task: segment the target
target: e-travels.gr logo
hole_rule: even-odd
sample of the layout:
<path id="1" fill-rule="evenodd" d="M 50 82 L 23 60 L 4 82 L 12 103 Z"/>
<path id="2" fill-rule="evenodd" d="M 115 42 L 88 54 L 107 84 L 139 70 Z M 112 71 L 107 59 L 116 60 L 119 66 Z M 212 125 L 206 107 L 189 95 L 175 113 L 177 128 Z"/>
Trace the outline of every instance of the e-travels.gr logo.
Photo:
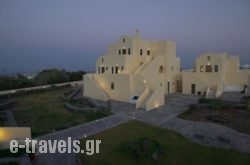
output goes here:
<path id="1" fill-rule="evenodd" d="M 19 148 L 25 148 L 27 153 L 36 153 L 37 150 L 38 152 L 39 153 L 57 153 L 55 152 L 64 153 L 85 153 L 88 155 L 92 155 L 95 153 L 99 153 L 99 147 L 101 143 L 101 140 L 86 140 L 85 149 L 85 150 L 80 148 L 80 140 L 74 140 L 72 141 L 71 137 L 67 137 L 69 138 L 65 141 L 66 140 L 32 140 L 28 138 L 25 139 L 25 144 L 19 144 L 17 140 L 11 140 L 10 143 L 10 152 L 15 153 L 17 153 Z"/>

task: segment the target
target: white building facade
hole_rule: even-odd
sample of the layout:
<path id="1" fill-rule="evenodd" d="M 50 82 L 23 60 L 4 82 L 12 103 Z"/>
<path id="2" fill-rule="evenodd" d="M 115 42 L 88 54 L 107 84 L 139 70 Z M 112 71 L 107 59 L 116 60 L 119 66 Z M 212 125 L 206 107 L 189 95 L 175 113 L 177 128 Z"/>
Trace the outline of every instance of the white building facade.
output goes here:
<path id="1" fill-rule="evenodd" d="M 150 110 L 156 108 L 165 104 L 165 96 L 171 93 L 176 93 L 176 92 L 188 94 L 203 95 L 208 98 L 211 97 L 218 97 L 225 91 L 238 91 L 243 90 L 246 85 L 250 86 L 250 69 L 245 69 L 243 70 L 239 69 L 239 56 L 229 56 L 225 53 L 218 54 L 212 53 L 206 53 L 196 59 L 195 71 L 180 71 L 180 60 L 176 55 L 176 46 L 174 42 L 165 40 L 159 41 L 149 41 L 141 39 L 139 31 L 137 29 L 135 36 L 129 36 L 125 35 L 120 37 L 116 42 L 116 43 L 110 46 L 106 55 L 99 57 L 96 63 L 96 74 L 84 74 L 84 96 L 103 101 L 114 100 L 125 102 L 130 102 L 133 97 L 136 108 L 142 108 L 146 110 Z"/>
<path id="2" fill-rule="evenodd" d="M 154 108 L 165 104 L 165 95 L 171 93 L 177 92 L 177 83 L 180 78 L 180 59 L 176 55 L 176 46 L 174 42 L 168 41 L 147 41 L 140 38 L 139 30 L 133 37 L 127 36 L 121 36 L 117 41 L 117 42 L 109 47 L 107 55 L 99 57 L 96 63 L 96 74 L 88 74 L 84 76 L 84 95 L 96 99 L 106 101 L 111 99 L 119 101 L 128 102 L 135 96 L 139 98 L 135 101 L 136 105 L 136 108 L 143 108 L 147 110 L 150 110 Z"/>

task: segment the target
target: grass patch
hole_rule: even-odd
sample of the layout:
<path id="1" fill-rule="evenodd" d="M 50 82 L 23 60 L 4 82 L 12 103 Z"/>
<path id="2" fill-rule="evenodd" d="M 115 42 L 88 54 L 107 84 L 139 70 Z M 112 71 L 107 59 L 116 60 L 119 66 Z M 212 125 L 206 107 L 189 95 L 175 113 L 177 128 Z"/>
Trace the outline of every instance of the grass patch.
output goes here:
<path id="1" fill-rule="evenodd" d="M 158 160 L 166 156 L 166 148 L 162 143 L 155 139 L 151 139 L 146 137 L 142 137 L 140 138 L 134 139 L 130 139 L 130 140 L 124 143 L 119 146 L 121 152 L 133 158 L 134 159 L 142 159 L 146 158 L 149 159 Z"/>
<path id="2" fill-rule="evenodd" d="M 213 164 L 217 165 L 226 164 L 228 165 L 233 164 L 250 164 L 250 154 L 245 154 L 239 153 L 235 151 L 213 148 L 205 147 L 191 142 L 182 136 L 174 132 L 149 125 L 136 121 L 132 121 L 93 136 L 91 136 L 85 139 L 81 140 L 81 149 L 85 149 L 85 141 L 89 139 L 90 140 L 101 140 L 100 149 L 100 153 L 92 155 L 79 154 L 80 158 L 82 164 L 117 164 L 121 165 L 134 164 L 141 164 L 145 165 L 154 164 L 164 164 L 193 165 L 201 165 L 199 164 L 208 165 Z M 146 158 L 148 157 L 142 157 L 135 159 L 129 154 L 121 152 L 120 146 L 126 144 L 131 139 L 139 139 L 143 137 L 147 137 L 147 139 L 155 139 L 159 141 L 162 146 L 165 146 L 165 156 L 157 160 L 151 159 Z"/>
<path id="3" fill-rule="evenodd" d="M 33 137 L 39 136 L 45 134 L 46 134 L 73 126 L 85 123 L 86 122 L 91 121 L 92 118 L 89 117 L 92 113 L 95 114 L 95 112 L 81 113 L 83 112 L 72 112 L 66 109 L 65 106 L 66 101 L 58 98 L 62 95 L 72 89 L 68 88 L 64 89 L 57 89 L 40 93 L 34 94 L 25 95 L 17 98 L 17 106 L 16 110 L 13 110 L 13 113 L 19 126 L 26 126 L 31 127 Z M 112 113 L 103 113 L 103 115 L 95 115 L 98 117 L 104 117 Z M 96 118 L 92 119 L 95 120 Z"/>

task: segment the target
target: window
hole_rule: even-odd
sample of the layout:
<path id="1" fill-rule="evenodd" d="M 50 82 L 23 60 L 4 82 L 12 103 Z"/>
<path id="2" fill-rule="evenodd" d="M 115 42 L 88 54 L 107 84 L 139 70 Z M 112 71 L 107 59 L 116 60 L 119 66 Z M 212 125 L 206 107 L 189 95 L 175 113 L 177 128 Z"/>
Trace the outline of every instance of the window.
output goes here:
<path id="1" fill-rule="evenodd" d="M 108 69 L 108 67 L 106 67 L 106 72 Z"/>
<path id="2" fill-rule="evenodd" d="M 209 56 L 207 56 L 207 60 L 210 60 L 212 58 Z"/>
<path id="3" fill-rule="evenodd" d="M 124 68 L 122 65 L 121 68 L 122 72 Z"/>
<path id="4" fill-rule="evenodd" d="M 173 71 L 173 67 L 172 65 L 171 71 Z"/>
<path id="5" fill-rule="evenodd" d="M 218 72 L 218 65 L 215 65 L 214 68 L 214 72 Z"/>
<path id="6" fill-rule="evenodd" d="M 206 65 L 205 70 L 207 72 L 212 72 L 212 66 L 210 65 Z"/>
<path id="7" fill-rule="evenodd" d="M 140 55 L 143 55 L 143 49 L 140 49 Z"/>
<path id="8" fill-rule="evenodd" d="M 125 55 L 126 53 L 126 49 L 124 47 L 122 50 L 122 54 Z"/>
<path id="9" fill-rule="evenodd" d="M 195 90 L 196 92 L 195 88 L 195 84 L 191 84 L 191 94 L 195 94 L 196 93 Z"/>
<path id="10" fill-rule="evenodd" d="M 117 74 L 119 71 L 119 67 L 117 65 L 115 68 L 115 73 Z"/>
<path id="11" fill-rule="evenodd" d="M 118 53 L 120 56 L 121 54 L 121 50 L 119 48 Z"/>
<path id="12" fill-rule="evenodd" d="M 101 60 L 103 64 L 104 60 L 104 59 L 102 58 Z"/>
<path id="13" fill-rule="evenodd" d="M 105 67 L 101 67 L 101 73 L 104 73 L 105 71 Z"/>
<path id="14" fill-rule="evenodd" d="M 98 73 L 100 73 L 100 67 L 98 67 Z"/>
<path id="15" fill-rule="evenodd" d="M 159 68 L 159 73 L 163 73 L 163 67 L 162 64 Z"/>
<path id="16" fill-rule="evenodd" d="M 123 38 L 123 43 L 125 43 L 125 38 Z"/>
<path id="17" fill-rule="evenodd" d="M 111 90 L 114 90 L 114 82 L 111 82 L 110 86 Z"/>
<path id="18" fill-rule="evenodd" d="M 204 66 L 202 65 L 200 65 L 200 72 L 204 72 Z"/>
<path id="19" fill-rule="evenodd" d="M 132 54 L 131 53 L 130 48 L 128 48 L 128 55 Z"/>
<path id="20" fill-rule="evenodd" d="M 112 66 L 111 71 L 112 75 L 114 71 L 113 67 Z"/>
<path id="21" fill-rule="evenodd" d="M 150 50 L 148 48 L 147 52 L 147 55 L 150 55 Z"/>

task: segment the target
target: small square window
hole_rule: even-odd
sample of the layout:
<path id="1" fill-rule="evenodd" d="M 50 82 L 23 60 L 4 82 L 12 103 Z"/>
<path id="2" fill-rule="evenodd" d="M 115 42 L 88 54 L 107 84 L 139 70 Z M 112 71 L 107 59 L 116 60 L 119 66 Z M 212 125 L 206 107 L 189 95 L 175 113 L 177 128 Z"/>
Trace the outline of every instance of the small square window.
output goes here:
<path id="1" fill-rule="evenodd" d="M 125 55 L 126 53 L 126 49 L 122 49 L 122 54 Z"/>
<path id="2" fill-rule="evenodd" d="M 212 58 L 209 56 L 207 56 L 207 60 L 210 60 Z"/>

